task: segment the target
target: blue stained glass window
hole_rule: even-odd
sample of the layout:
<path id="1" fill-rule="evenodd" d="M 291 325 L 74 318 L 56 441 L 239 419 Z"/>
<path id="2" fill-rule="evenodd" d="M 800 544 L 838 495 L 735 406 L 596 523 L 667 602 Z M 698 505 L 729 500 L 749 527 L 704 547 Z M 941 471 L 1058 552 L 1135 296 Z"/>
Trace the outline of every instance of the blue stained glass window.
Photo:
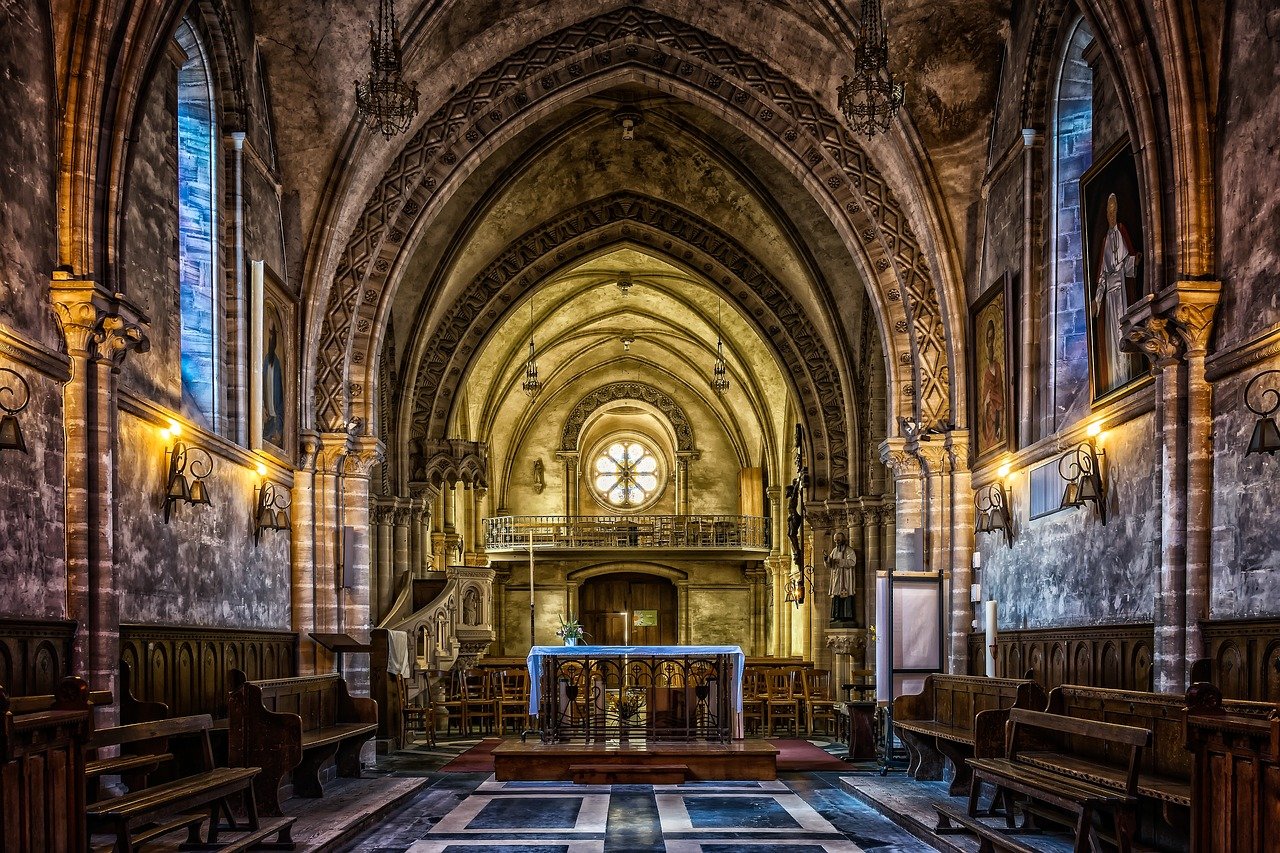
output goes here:
<path id="1" fill-rule="evenodd" d="M 174 36 L 188 58 L 178 72 L 178 221 L 181 327 L 181 363 L 183 410 L 216 429 L 218 366 L 218 307 L 216 231 L 217 213 L 217 123 L 212 70 L 205 45 L 189 22 L 184 19 Z"/>

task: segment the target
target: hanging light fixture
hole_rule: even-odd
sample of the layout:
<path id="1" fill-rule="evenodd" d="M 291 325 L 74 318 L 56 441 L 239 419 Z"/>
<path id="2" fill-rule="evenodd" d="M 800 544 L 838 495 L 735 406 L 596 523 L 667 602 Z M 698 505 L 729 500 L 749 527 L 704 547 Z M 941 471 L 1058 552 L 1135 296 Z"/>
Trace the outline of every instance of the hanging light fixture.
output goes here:
<path id="1" fill-rule="evenodd" d="M 26 409 L 30 401 L 30 388 L 25 379 L 15 371 L 7 368 L 0 368 L 0 414 L 0 450 L 14 450 L 26 454 L 28 451 L 17 416 Z"/>
<path id="2" fill-rule="evenodd" d="M 388 139 L 407 130 L 418 111 L 419 94 L 416 85 L 403 81 L 402 55 L 399 31 L 392 0 L 379 0 L 378 21 L 370 21 L 370 70 L 366 81 L 356 81 L 356 98 L 359 117 L 369 129 L 380 133 Z"/>
<path id="3" fill-rule="evenodd" d="M 722 338 L 720 329 L 721 325 L 721 303 L 718 299 L 717 310 L 717 341 L 716 348 L 717 354 L 712 373 L 711 386 L 717 395 L 723 395 L 730 388 L 730 383 L 727 377 L 727 363 L 724 355 Z"/>
<path id="4" fill-rule="evenodd" d="M 534 329 L 534 308 L 532 295 L 530 301 L 530 329 L 529 352 L 526 366 L 525 377 L 521 387 L 524 393 L 531 399 L 537 398 L 543 389 L 543 384 L 539 379 L 536 358 L 536 349 L 533 335 Z"/>
<path id="5" fill-rule="evenodd" d="M 847 123 L 856 131 L 868 137 L 874 137 L 877 132 L 886 132 L 904 102 L 905 92 L 903 84 L 895 82 L 888 64 L 888 42 L 880 0 L 861 0 L 861 40 L 854 50 L 854 76 L 844 75 L 837 93 L 838 105 Z"/>
<path id="6" fill-rule="evenodd" d="M 1276 387 L 1280 370 L 1273 369 L 1261 372 L 1252 378 L 1245 387 L 1244 396 L 1245 405 L 1257 418 L 1251 438 L 1245 454 L 1266 453 L 1273 456 L 1280 448 L 1280 430 L 1277 426 L 1275 415 L 1280 409 L 1280 391 Z M 1253 390 L 1260 380 L 1264 380 L 1261 391 L 1255 395 Z"/>

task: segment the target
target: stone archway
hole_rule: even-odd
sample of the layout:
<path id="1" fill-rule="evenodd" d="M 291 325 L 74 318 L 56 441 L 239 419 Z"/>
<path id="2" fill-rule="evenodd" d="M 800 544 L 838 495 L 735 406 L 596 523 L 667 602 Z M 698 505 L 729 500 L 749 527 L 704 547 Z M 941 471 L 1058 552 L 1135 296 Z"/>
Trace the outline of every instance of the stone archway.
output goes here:
<path id="1" fill-rule="evenodd" d="M 680 405 L 666 393 L 657 388 L 642 382 L 615 382 L 594 390 L 575 405 L 565 423 L 562 431 L 561 451 L 577 451 L 582 429 L 592 414 L 606 404 L 619 400 L 639 400 L 654 406 L 668 419 L 675 437 L 677 452 L 691 452 L 695 450 L 692 428 L 688 417 Z"/>
<path id="2" fill-rule="evenodd" d="M 882 334 L 890 353 L 890 421 L 904 405 L 922 423 L 945 421 L 964 407 L 954 405 L 947 328 L 944 312 L 956 313 L 960 297 L 941 300 L 925 250 L 911 229 L 910 218 L 860 146 L 819 101 L 765 64 L 706 33 L 645 9 L 625 8 L 559 32 L 507 58 L 462 89 L 416 133 L 379 186 L 339 258 L 321 327 L 311 336 L 317 416 L 322 425 L 344 422 L 350 408 L 370 409 L 376 373 L 368 370 L 389 302 L 384 291 L 415 229 L 419 231 L 464 166 L 543 108 L 587 87 L 592 77 L 626 66 L 667 82 L 672 91 L 694 93 L 787 158 L 786 165 L 801 178 L 829 212 L 872 286 Z M 354 382 L 353 367 L 368 378 Z"/>

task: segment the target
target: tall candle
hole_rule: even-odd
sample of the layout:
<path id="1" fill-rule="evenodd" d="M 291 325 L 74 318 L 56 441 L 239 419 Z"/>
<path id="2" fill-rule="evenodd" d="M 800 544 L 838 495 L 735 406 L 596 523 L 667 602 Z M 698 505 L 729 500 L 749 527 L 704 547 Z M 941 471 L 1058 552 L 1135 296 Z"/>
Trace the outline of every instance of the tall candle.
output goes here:
<path id="1" fill-rule="evenodd" d="M 995 653 L 997 638 L 997 602 L 993 600 L 987 600 L 985 610 L 985 635 L 986 657 L 986 673 L 988 677 L 996 677 L 996 666 Z"/>
<path id="2" fill-rule="evenodd" d="M 891 596 L 890 579 L 888 573 L 882 572 L 877 574 L 876 585 L 876 697 L 878 702 L 890 702 L 892 698 L 892 647 L 893 629 L 891 615 Z"/>

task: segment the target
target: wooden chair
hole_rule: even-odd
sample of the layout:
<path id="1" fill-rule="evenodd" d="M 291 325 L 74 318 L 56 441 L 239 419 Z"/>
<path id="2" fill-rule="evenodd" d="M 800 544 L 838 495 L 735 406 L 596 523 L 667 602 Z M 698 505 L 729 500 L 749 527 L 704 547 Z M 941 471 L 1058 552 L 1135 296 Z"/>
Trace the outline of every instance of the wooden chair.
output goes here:
<path id="1" fill-rule="evenodd" d="M 493 699 L 492 680 L 481 673 L 471 672 L 464 677 L 463 684 L 464 727 L 467 733 L 471 734 L 478 723 L 482 733 L 493 733 L 496 723 L 496 717 Z"/>
<path id="2" fill-rule="evenodd" d="M 402 743 L 409 744 L 407 735 L 411 732 L 423 732 L 427 735 L 429 745 L 436 746 L 436 711 L 431 694 L 430 679 L 425 673 L 420 671 L 414 677 L 414 682 L 407 679 L 399 679 L 403 691 L 402 704 Z"/>
<path id="3" fill-rule="evenodd" d="M 460 734 L 466 732 L 466 724 L 465 673 L 458 671 L 453 671 L 447 678 L 445 684 L 445 696 L 440 705 L 446 714 L 446 735 L 452 732 L 455 724 Z"/>
<path id="4" fill-rule="evenodd" d="M 793 693 L 793 674 L 790 670 L 780 668 L 766 671 L 765 678 L 767 691 L 766 706 L 766 728 L 770 736 L 775 735 L 778 722 L 789 722 L 793 733 L 798 736 L 800 732 L 800 702 Z"/>
<path id="5" fill-rule="evenodd" d="M 513 723 L 516 734 L 527 729 L 529 721 L 528 712 L 528 671 L 521 669 L 503 671 L 497 674 L 497 694 L 493 702 L 499 733 L 505 733 L 508 721 Z"/>
<path id="6" fill-rule="evenodd" d="M 835 700 L 831 688 L 831 673 L 827 670 L 802 670 L 801 677 L 803 688 L 803 702 L 808 734 L 814 736 L 817 723 L 823 722 L 823 734 L 830 735 L 834 733 L 836 726 Z"/>
<path id="7" fill-rule="evenodd" d="M 744 732 L 749 733 L 755 733 L 763 736 L 766 717 L 766 709 L 767 693 L 764 682 L 763 674 L 760 670 L 748 667 L 744 670 L 743 685 L 743 714 Z"/>

